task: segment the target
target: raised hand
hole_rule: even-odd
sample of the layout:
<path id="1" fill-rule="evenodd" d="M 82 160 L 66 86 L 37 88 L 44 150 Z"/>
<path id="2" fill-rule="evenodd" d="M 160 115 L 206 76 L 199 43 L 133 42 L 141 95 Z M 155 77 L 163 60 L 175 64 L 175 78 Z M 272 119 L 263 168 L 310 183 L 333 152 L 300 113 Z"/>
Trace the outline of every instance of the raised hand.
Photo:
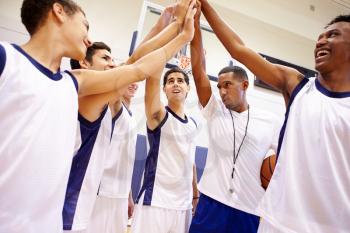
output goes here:
<path id="1" fill-rule="evenodd" d="M 192 40 L 194 35 L 194 17 L 197 11 L 197 10 L 196 6 L 195 8 L 196 0 L 191 0 L 190 5 L 189 5 L 185 19 L 184 25 L 181 34 L 185 35 L 185 37 L 188 42 Z"/>
<path id="2" fill-rule="evenodd" d="M 172 20 L 174 16 L 176 5 L 177 4 L 172 4 L 174 5 L 167 6 L 163 11 L 159 19 L 159 24 L 161 24 L 161 28 L 165 28 Z"/>
<path id="3" fill-rule="evenodd" d="M 191 2 L 191 0 L 179 0 L 181 1 L 177 2 L 175 6 L 174 17 L 181 25 L 183 24 L 186 16 L 187 11 Z"/>
<path id="4" fill-rule="evenodd" d="M 200 25 L 199 21 L 200 23 L 201 9 L 201 4 L 200 0 L 196 0 L 196 6 L 197 10 L 195 15 L 194 18 L 194 22 L 197 23 L 197 21 Z"/>

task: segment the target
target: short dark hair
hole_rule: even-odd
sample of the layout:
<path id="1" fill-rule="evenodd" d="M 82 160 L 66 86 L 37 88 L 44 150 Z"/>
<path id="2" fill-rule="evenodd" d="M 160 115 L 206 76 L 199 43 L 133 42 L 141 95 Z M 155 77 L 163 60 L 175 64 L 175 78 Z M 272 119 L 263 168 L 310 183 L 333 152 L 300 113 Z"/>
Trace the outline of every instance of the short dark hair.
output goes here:
<path id="1" fill-rule="evenodd" d="M 111 52 L 111 50 L 109 46 L 102 42 L 94 42 L 91 46 L 87 48 L 85 59 L 86 60 L 89 62 L 92 62 L 92 58 L 96 51 L 97 50 L 106 50 L 110 52 Z M 72 69 L 80 69 L 81 67 L 79 61 L 78 61 L 74 59 L 70 59 L 70 64 Z"/>
<path id="2" fill-rule="evenodd" d="M 167 82 L 168 76 L 173 73 L 181 73 L 184 77 L 184 79 L 187 85 L 189 85 L 189 78 L 186 72 L 185 72 L 180 68 L 176 66 L 172 68 L 167 71 L 164 75 L 163 82 L 163 86 L 165 86 Z"/>
<path id="3" fill-rule="evenodd" d="M 243 80 L 249 81 L 247 73 L 242 67 L 238 66 L 227 66 L 220 70 L 218 76 L 222 75 L 220 74 L 228 73 L 232 72 L 234 74 L 235 78 L 239 79 L 241 81 L 245 81 Z"/>
<path id="4" fill-rule="evenodd" d="M 26 28 L 30 35 L 33 35 L 45 21 L 48 14 L 54 3 L 58 3 L 62 5 L 65 11 L 68 15 L 72 15 L 78 11 L 82 12 L 85 15 L 84 11 L 82 9 L 78 4 L 71 0 L 24 0 L 22 4 L 21 11 L 21 16 L 22 22 Z"/>
<path id="5" fill-rule="evenodd" d="M 339 15 L 332 20 L 326 25 L 326 28 L 331 25 L 338 22 L 346 22 L 350 23 L 350 15 Z"/>

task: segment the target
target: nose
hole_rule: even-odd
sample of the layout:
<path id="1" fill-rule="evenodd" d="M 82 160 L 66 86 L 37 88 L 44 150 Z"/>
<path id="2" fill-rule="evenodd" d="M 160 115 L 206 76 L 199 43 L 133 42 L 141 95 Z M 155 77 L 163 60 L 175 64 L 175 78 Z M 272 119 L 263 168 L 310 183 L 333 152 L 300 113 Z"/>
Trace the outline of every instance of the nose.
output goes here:
<path id="1" fill-rule="evenodd" d="M 113 68 L 117 67 L 116 66 L 116 64 L 114 60 L 115 59 L 111 59 L 111 61 L 110 59 L 108 65 Z"/>
<path id="2" fill-rule="evenodd" d="M 84 43 L 87 48 L 91 46 L 92 44 L 92 43 L 89 37 L 88 37 L 84 39 Z"/>
<path id="3" fill-rule="evenodd" d="M 327 38 L 325 36 L 321 36 L 318 40 L 316 44 L 316 48 L 317 48 L 321 47 L 327 43 Z"/>
<path id="4" fill-rule="evenodd" d="M 226 95 L 227 92 L 225 88 L 220 88 L 219 91 L 220 95 L 222 96 Z"/>
<path id="5" fill-rule="evenodd" d="M 131 84 L 133 89 L 136 90 L 138 89 L 138 84 L 137 83 L 133 83 Z"/>

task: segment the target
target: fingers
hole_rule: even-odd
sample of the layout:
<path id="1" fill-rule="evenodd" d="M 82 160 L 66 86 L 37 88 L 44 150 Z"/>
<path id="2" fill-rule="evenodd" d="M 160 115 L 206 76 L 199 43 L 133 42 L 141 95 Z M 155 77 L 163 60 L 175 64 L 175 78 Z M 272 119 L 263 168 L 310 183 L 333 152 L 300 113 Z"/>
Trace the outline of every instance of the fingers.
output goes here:
<path id="1" fill-rule="evenodd" d="M 186 18 L 193 18 L 196 12 L 197 12 L 197 8 L 195 7 L 194 7 L 196 3 L 196 0 L 191 0 L 190 4 L 187 11 Z"/>

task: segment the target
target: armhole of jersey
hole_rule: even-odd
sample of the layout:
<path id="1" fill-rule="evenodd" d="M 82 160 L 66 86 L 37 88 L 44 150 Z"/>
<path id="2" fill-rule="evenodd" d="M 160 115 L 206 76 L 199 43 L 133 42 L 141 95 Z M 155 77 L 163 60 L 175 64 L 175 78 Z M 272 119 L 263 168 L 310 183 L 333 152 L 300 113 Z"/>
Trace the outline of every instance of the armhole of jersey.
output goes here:
<path id="1" fill-rule="evenodd" d="M 77 94 L 79 90 L 79 86 L 77 80 L 74 75 L 70 72 L 66 70 L 64 72 L 68 74 L 71 78 L 73 82 L 77 92 Z"/>
<path id="2" fill-rule="evenodd" d="M 165 123 L 168 117 L 168 113 L 169 114 L 167 110 L 166 113 L 166 114 L 164 118 L 156 128 L 152 130 L 147 126 L 147 131 L 149 133 L 155 133 L 161 129 L 161 128 Z M 147 123 L 145 124 L 147 125 Z"/>
<path id="3" fill-rule="evenodd" d="M 309 80 L 308 78 L 303 78 L 298 84 L 293 91 L 291 95 L 290 100 L 288 106 L 288 107 L 291 106 L 291 105 L 294 100 L 296 96 Z"/>
<path id="4" fill-rule="evenodd" d="M 94 120 L 96 121 L 91 122 L 84 117 L 84 116 L 79 113 L 78 114 L 78 119 L 81 125 L 83 125 L 88 128 L 93 128 L 99 126 L 101 124 L 102 120 L 104 117 L 107 111 L 108 107 L 108 105 L 106 105 L 104 109 L 101 113 L 101 114 L 98 119 Z"/>
<path id="5" fill-rule="evenodd" d="M 296 96 L 301 90 L 308 82 L 310 80 L 307 78 L 305 78 L 301 80 L 297 86 L 296 86 L 291 95 L 290 100 L 287 107 L 285 115 L 285 119 L 279 134 L 278 144 L 276 154 L 277 155 L 276 162 L 278 159 L 279 155 L 283 141 L 284 136 L 287 123 L 290 110 L 292 104 Z"/>
<path id="6" fill-rule="evenodd" d="M 5 67 L 6 61 L 6 54 L 5 49 L 1 43 L 0 46 L 0 79 L 2 74 L 2 73 Z"/>
<path id="7" fill-rule="evenodd" d="M 124 110 L 122 109 L 124 109 L 124 105 L 122 104 L 121 103 L 121 107 L 117 113 L 112 119 L 112 122 L 115 123 L 119 118 Z"/>

